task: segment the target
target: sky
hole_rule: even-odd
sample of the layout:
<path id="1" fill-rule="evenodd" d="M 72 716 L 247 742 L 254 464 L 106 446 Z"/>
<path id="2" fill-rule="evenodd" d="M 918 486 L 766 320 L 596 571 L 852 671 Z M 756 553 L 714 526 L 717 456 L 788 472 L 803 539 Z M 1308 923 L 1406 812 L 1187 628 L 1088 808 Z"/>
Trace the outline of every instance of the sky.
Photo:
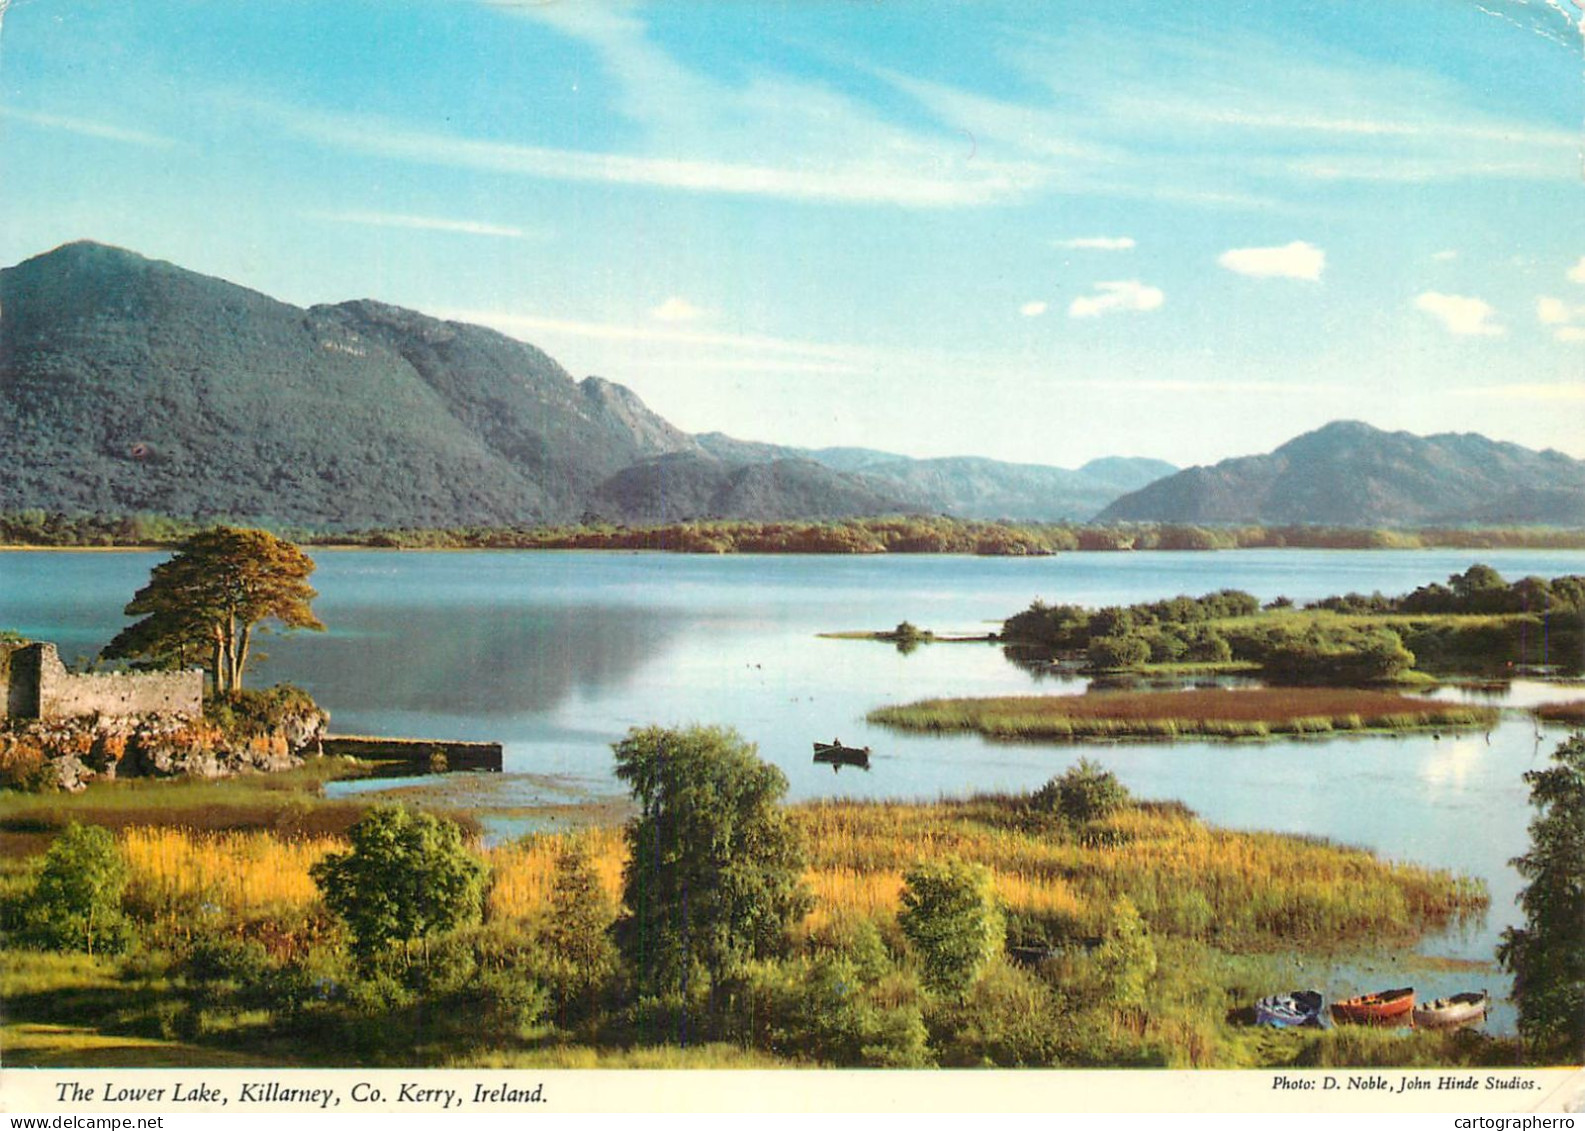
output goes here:
<path id="1" fill-rule="evenodd" d="M 74 239 L 108 242 L 304 305 L 368 297 L 491 327 L 542 347 L 572 373 L 620 381 L 680 428 L 806 447 L 858 445 L 918 456 L 975 455 L 1068 467 L 1105 455 L 1149 456 L 1187 465 L 1263 451 L 1336 418 L 1423 434 L 1466 431 L 1585 458 L 1585 14 L 1577 0 L 1182 0 L 1178 3 L 882 0 L 668 0 L 657 5 L 526 0 L 428 2 L 0 0 L 0 264 L 9 265 Z"/>

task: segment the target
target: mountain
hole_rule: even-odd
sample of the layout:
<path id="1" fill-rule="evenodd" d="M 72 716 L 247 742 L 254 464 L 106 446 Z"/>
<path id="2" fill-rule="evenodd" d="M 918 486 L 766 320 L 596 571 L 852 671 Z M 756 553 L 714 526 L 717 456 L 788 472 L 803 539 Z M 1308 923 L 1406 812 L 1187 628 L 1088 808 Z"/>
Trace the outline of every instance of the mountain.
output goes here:
<path id="1" fill-rule="evenodd" d="M 971 517 L 1078 518 L 1172 467 L 1152 461 L 1098 461 L 1077 472 L 975 459 L 917 460 L 863 448 L 800 449 L 683 432 L 651 411 L 630 389 L 595 376 L 576 381 L 543 351 L 485 328 L 438 319 L 368 299 L 302 309 L 237 285 L 86 240 L 69 244 L 0 272 L 0 510 L 107 513 L 148 512 L 328 528 L 565 522 L 590 514 L 635 523 L 697 517 L 802 518 L 936 511 Z"/>
<path id="2" fill-rule="evenodd" d="M 1539 452 L 1473 434 L 1441 434 L 1423 437 L 1404 432 L 1385 432 L 1360 422 L 1340 421 L 1297 437 L 1268 454 L 1225 460 L 1212 466 L 1189 468 L 1119 498 L 1099 514 L 1098 521 L 1148 521 L 1200 523 L 1324 524 L 1345 526 L 1536 523 L 1585 526 L 1585 463 L 1551 450 Z"/>
<path id="3" fill-rule="evenodd" d="M 876 493 L 907 499 L 912 509 L 966 518 L 1048 521 L 1085 520 L 1119 496 L 1177 471 L 1176 465 L 1153 459 L 1110 457 L 1094 460 L 1075 470 L 1042 465 L 1017 464 L 977 457 L 918 459 L 872 449 L 851 447 L 809 449 L 743 442 L 714 432 L 696 437 L 708 453 L 728 462 L 807 460 L 866 481 Z"/>
<path id="4" fill-rule="evenodd" d="M 811 517 L 841 518 L 921 511 L 922 507 L 898 494 L 874 489 L 859 477 L 842 475 L 815 461 L 781 457 L 768 462 L 733 464 L 688 453 L 660 457 L 625 469 L 601 485 L 591 498 L 590 510 L 601 517 L 628 522 L 667 522 L 705 515 L 728 519 L 785 520 Z"/>

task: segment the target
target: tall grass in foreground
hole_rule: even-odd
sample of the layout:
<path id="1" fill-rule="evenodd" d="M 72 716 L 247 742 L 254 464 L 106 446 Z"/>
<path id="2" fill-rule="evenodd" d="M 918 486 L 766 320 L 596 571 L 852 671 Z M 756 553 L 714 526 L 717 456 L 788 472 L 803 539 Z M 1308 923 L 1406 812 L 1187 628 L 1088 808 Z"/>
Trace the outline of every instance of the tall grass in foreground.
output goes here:
<path id="1" fill-rule="evenodd" d="M 1321 688 L 1262 688 L 1246 689 L 979 698 L 935 699 L 873 710 L 867 720 L 904 729 L 934 731 L 973 731 L 995 737 L 1058 740 L 1113 739 L 1167 739 L 1187 735 L 1217 738 L 1262 738 L 1279 734 L 1318 734 L 1376 729 L 1398 730 L 1431 727 L 1488 727 L 1495 724 L 1498 712 L 1491 708 L 1434 702 L 1385 692 Z"/>
<path id="2" fill-rule="evenodd" d="M 840 918 L 892 919 L 899 908 L 903 872 L 920 861 L 955 856 L 990 869 L 997 897 L 1007 910 L 1053 939 L 1102 934 L 1112 901 L 1126 894 L 1155 932 L 1254 949 L 1353 942 L 1414 933 L 1485 906 L 1488 897 L 1479 883 L 1416 866 L 1384 862 L 1365 851 L 1290 836 L 1218 830 L 1175 806 L 1128 807 L 1104 820 L 1077 827 L 1033 815 L 1007 797 L 932 804 L 824 802 L 791 809 L 810 855 L 806 880 L 816 901 L 805 927 L 814 931 Z M 234 919 L 290 918 L 312 913 L 320 900 L 308 870 L 325 853 L 342 847 L 337 837 L 289 838 L 258 832 L 205 834 L 176 829 L 131 829 L 124 836 L 135 900 L 172 916 L 203 906 Z M 485 916 L 502 922 L 539 920 L 550 911 L 558 863 L 570 834 L 581 837 L 607 896 L 619 899 L 626 848 L 621 829 L 535 836 L 482 853 L 492 869 Z"/>

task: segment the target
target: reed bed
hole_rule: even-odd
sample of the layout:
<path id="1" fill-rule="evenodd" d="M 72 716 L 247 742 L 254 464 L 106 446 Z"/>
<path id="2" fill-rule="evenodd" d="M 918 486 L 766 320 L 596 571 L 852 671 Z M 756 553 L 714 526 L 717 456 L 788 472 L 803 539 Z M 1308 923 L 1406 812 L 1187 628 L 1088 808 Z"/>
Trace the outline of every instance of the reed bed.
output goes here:
<path id="1" fill-rule="evenodd" d="M 1585 700 L 1571 700 L 1573 701 L 1549 702 L 1534 707 L 1534 714 L 1544 721 L 1560 723 L 1576 726 L 1585 726 Z"/>
<path id="2" fill-rule="evenodd" d="M 815 903 L 805 927 L 815 929 L 838 917 L 889 919 L 899 911 L 904 872 L 920 861 L 955 856 L 986 866 L 1005 909 L 1064 934 L 1100 934 L 1116 896 L 1127 894 L 1155 931 L 1260 949 L 1318 941 L 1334 942 L 1404 935 L 1486 906 L 1481 885 L 1417 866 L 1383 862 L 1365 851 L 1302 838 L 1217 830 L 1179 807 L 1133 806 L 1081 829 L 1031 814 L 1018 798 L 984 798 L 933 804 L 833 802 L 807 804 L 789 809 L 810 855 L 805 879 Z M 172 917 L 200 907 L 239 920 L 301 917 L 319 908 L 319 894 L 308 871 L 325 853 L 345 847 L 338 837 L 287 837 L 266 832 L 199 833 L 169 828 L 133 828 L 123 834 L 136 900 Z M 533 922 L 551 909 L 558 864 L 576 835 L 609 899 L 619 901 L 627 846 L 621 828 L 596 828 L 575 834 L 541 835 L 480 852 L 492 869 L 485 914 L 494 921 Z"/>
<path id="3" fill-rule="evenodd" d="M 975 731 L 992 737 L 1065 741 L 1121 739 L 1170 739 L 1183 736 L 1235 739 L 1387 729 L 1490 727 L 1498 716 L 1493 708 L 1434 702 L 1388 692 L 1325 688 L 1263 688 L 1138 692 L 1104 692 L 1075 696 L 1030 696 L 966 699 L 934 699 L 871 711 L 869 721 L 903 729 L 931 731 Z"/>
<path id="4" fill-rule="evenodd" d="M 1077 933 L 1097 934 L 1116 895 L 1127 894 L 1154 928 L 1171 934 L 1264 948 L 1306 942 L 1399 935 L 1446 922 L 1487 904 L 1482 886 L 1438 871 L 1380 861 L 1368 852 L 1303 838 L 1216 830 L 1181 809 L 1128 808 L 1089 828 L 1075 830 L 1059 825 L 1017 827 L 1015 801 L 922 804 L 845 802 L 808 805 L 792 810 L 811 853 L 811 872 L 829 912 L 895 913 L 893 877 L 917 860 L 943 851 L 988 866 L 1007 910 Z"/>
<path id="5" fill-rule="evenodd" d="M 134 897 L 147 906 L 162 908 L 209 908 L 244 921 L 309 907 L 319 899 L 308 869 L 328 852 L 344 846 L 339 839 L 327 837 L 293 838 L 258 832 L 198 833 L 175 828 L 136 827 L 125 830 L 122 842 L 130 870 Z"/>
<path id="6" fill-rule="evenodd" d="M 576 834 L 540 835 L 495 848 L 485 853 L 492 871 L 485 912 L 491 919 L 525 921 L 540 917 L 550 909 L 559 862 L 574 837 L 581 841 L 603 890 L 613 903 L 620 900 L 626 849 L 622 828 L 605 827 L 588 829 Z"/>

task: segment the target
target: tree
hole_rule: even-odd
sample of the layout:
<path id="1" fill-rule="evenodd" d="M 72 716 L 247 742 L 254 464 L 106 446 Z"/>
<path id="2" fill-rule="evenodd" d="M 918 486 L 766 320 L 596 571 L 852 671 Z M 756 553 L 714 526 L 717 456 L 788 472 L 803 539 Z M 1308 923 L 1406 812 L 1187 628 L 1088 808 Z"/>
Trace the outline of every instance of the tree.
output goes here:
<path id="1" fill-rule="evenodd" d="M 750 960 L 772 956 L 785 949 L 787 930 L 811 905 L 801 879 L 805 860 L 797 833 L 778 804 L 788 785 L 780 770 L 759 760 L 755 747 L 730 730 L 710 726 L 681 729 L 635 728 L 615 747 L 617 777 L 628 784 L 641 812 L 626 827 L 629 856 L 623 879 L 624 917 L 618 922 L 617 940 L 642 992 L 661 995 L 716 988 Z"/>
<path id="2" fill-rule="evenodd" d="M 309 871 L 330 909 L 348 924 L 356 953 L 366 961 L 394 943 L 402 943 L 405 955 L 412 940 L 424 941 L 479 918 L 487 867 L 466 849 L 460 825 L 397 806 L 381 806 L 370 811 L 349 830 L 351 850 L 322 857 Z"/>
<path id="3" fill-rule="evenodd" d="M 1517 899 L 1525 913 L 1525 926 L 1505 929 L 1497 958 L 1514 976 L 1513 995 L 1519 1006 L 1519 1030 L 1540 1054 L 1563 1063 L 1579 1063 L 1585 1056 L 1585 735 L 1576 734 L 1553 751 L 1554 766 L 1525 773 L 1536 815 L 1530 825 L 1531 848 L 1511 863 L 1528 882 Z"/>
<path id="4" fill-rule="evenodd" d="M 898 924 L 923 961 L 925 986 L 937 992 L 964 993 L 974 984 L 992 958 L 1003 948 L 1006 922 L 995 900 L 989 871 L 982 866 L 955 859 L 921 863 L 906 873 Z"/>
<path id="5" fill-rule="evenodd" d="M 128 879 L 128 869 L 112 833 L 105 828 L 73 823 L 50 845 L 34 884 L 23 900 L 27 933 L 49 946 L 69 950 L 110 949 L 123 938 L 125 924 L 120 907 Z"/>
<path id="6" fill-rule="evenodd" d="M 324 629 L 309 607 L 317 594 L 306 582 L 315 565 L 297 546 L 261 530 L 216 527 L 187 538 L 169 559 L 153 568 L 149 583 L 136 593 L 123 612 L 143 618 L 119 633 L 103 651 L 106 658 L 140 658 L 159 667 L 199 663 L 210 671 L 217 694 L 240 691 L 255 628 L 270 621 L 286 629 Z"/>

